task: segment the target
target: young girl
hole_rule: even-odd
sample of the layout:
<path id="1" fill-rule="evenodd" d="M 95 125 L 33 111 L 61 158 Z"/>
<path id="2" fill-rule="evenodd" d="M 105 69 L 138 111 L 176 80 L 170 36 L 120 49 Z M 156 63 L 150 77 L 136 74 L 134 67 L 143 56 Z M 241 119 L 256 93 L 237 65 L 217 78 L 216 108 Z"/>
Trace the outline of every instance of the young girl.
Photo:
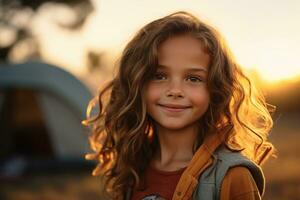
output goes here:
<path id="1" fill-rule="evenodd" d="M 88 113 L 88 118 L 84 123 L 93 127 L 92 134 L 90 140 L 94 153 L 87 155 L 87 159 L 95 159 L 100 162 L 93 172 L 94 176 L 103 173 L 106 191 L 112 199 L 144 200 L 151 199 L 198 199 L 202 200 L 215 199 L 227 200 L 232 199 L 260 199 L 264 191 L 264 178 L 260 166 L 272 153 L 273 149 L 272 144 L 267 142 L 267 135 L 272 126 L 272 121 L 264 99 L 255 89 L 253 85 L 233 58 L 219 33 L 213 28 L 187 12 L 177 12 L 147 24 L 139 31 L 127 45 L 122 54 L 117 75 L 100 93 L 98 98 L 99 114 L 95 117 L 91 117 Z M 88 112 L 90 114 L 95 101 L 91 101 Z"/>

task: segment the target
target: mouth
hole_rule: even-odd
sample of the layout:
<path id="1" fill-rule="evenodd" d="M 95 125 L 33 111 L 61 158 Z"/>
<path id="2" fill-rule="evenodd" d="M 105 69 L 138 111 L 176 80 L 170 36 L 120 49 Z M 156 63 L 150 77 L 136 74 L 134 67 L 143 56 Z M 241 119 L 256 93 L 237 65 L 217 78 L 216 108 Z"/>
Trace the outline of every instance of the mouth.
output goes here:
<path id="1" fill-rule="evenodd" d="M 172 104 L 158 104 L 159 106 L 163 108 L 163 109 L 168 111 L 171 112 L 180 112 L 185 110 L 189 108 L 191 108 L 191 106 L 178 105 Z"/>

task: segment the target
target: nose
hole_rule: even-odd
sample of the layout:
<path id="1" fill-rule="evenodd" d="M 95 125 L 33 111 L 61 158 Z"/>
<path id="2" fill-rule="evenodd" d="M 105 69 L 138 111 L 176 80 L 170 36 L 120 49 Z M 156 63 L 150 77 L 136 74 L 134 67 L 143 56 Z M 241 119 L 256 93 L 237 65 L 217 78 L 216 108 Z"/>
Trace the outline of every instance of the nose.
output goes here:
<path id="1" fill-rule="evenodd" d="M 182 87 L 180 81 L 172 80 L 174 81 L 171 81 L 168 88 L 166 92 L 167 97 L 171 97 L 176 98 L 185 96 L 184 95 L 184 91 L 183 93 Z"/>

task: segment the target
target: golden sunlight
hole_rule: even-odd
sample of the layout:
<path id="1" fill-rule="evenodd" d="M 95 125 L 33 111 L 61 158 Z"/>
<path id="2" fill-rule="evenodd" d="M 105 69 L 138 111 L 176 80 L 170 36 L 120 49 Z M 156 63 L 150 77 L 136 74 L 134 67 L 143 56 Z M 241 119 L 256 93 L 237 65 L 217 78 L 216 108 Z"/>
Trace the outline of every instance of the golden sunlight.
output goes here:
<path id="1" fill-rule="evenodd" d="M 51 14 L 52 8 L 45 8 L 39 12 L 39 17 L 33 24 L 33 31 L 39 40 L 43 58 L 48 62 L 62 66 L 76 75 L 91 77 L 87 72 L 86 51 L 92 49 L 93 51 L 102 53 L 111 58 L 105 63 L 101 63 L 107 66 L 113 66 L 116 59 L 116 52 L 120 53 L 126 43 L 140 27 L 156 18 L 161 17 L 174 11 L 183 10 L 191 12 L 203 20 L 215 26 L 225 37 L 229 45 L 237 59 L 243 67 L 247 68 L 254 69 L 265 82 L 275 82 L 286 79 L 291 79 L 300 75 L 300 64 L 297 59 L 297 52 L 300 52 L 300 27 L 294 25 L 296 19 L 300 19 L 300 12 L 296 9 L 300 7 L 300 2 L 291 0 L 286 2 L 260 1 L 239 1 L 235 2 L 234 7 L 226 1 L 198 1 L 194 0 L 189 2 L 176 0 L 172 1 L 168 0 L 162 2 L 158 0 L 148 1 L 108 1 L 92 0 L 95 10 L 89 17 L 84 26 L 81 30 L 73 33 L 60 29 L 54 25 L 53 20 L 55 14 Z M 248 10 L 256 11 L 250 13 L 249 14 Z M 272 2 L 272 7 L 268 6 Z"/>
<path id="2" fill-rule="evenodd" d="M 264 82 L 276 82 L 281 80 L 290 79 L 300 76 L 300 64 L 296 59 L 298 56 L 296 52 L 300 52 L 300 48 L 298 44 L 300 43 L 300 27 L 296 27 L 291 23 L 287 23 L 296 17 L 300 18 L 299 12 L 296 12 L 300 4 L 295 2 L 283 3 L 278 2 L 273 4 L 272 8 L 268 7 L 268 2 L 236 2 L 236 6 L 233 8 L 225 1 L 219 1 L 217 5 L 212 2 L 206 1 L 201 2 L 197 1 L 192 1 L 189 3 L 181 1 L 164 1 L 164 3 L 154 0 L 151 4 L 146 2 L 140 2 L 130 3 L 98 1 L 94 0 L 97 12 L 93 16 L 86 28 L 87 32 L 92 33 L 89 38 L 92 46 L 96 45 L 96 41 L 104 47 L 108 47 L 110 42 L 110 49 L 116 49 L 120 51 L 124 45 L 139 27 L 153 19 L 157 18 L 174 11 L 183 10 L 190 11 L 202 19 L 214 25 L 225 37 L 234 54 L 243 67 L 249 68 L 256 71 Z M 256 7 L 255 13 L 247 14 L 247 10 Z M 267 11 L 271 15 L 266 15 Z M 102 39 L 97 36 L 102 35 Z M 155 8 L 160 7 L 159 11 Z M 147 7 L 146 10 L 141 8 Z M 106 27 L 101 29 L 98 27 Z"/>
<path id="3" fill-rule="evenodd" d="M 268 67 L 260 69 L 258 68 L 260 76 L 261 76 L 264 81 L 271 82 L 277 82 L 281 80 L 292 79 L 297 79 L 300 75 L 300 69 L 296 67 L 291 67 L 273 68 L 266 68 Z"/>

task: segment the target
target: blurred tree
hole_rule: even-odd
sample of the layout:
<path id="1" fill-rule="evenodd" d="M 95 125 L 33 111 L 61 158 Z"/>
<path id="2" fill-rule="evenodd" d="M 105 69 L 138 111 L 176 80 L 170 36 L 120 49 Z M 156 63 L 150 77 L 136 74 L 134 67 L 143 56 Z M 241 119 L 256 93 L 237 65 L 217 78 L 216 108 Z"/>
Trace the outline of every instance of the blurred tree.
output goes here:
<path id="1" fill-rule="evenodd" d="M 74 19 L 66 22 L 61 19 L 54 20 L 58 26 L 64 29 L 75 31 L 80 29 L 89 15 L 93 10 L 92 4 L 90 0 L 0 0 L 0 62 L 7 62 L 12 60 L 12 57 L 16 48 L 21 49 L 26 49 L 23 53 L 21 60 L 33 58 L 34 59 L 40 58 L 39 47 L 38 41 L 34 37 L 32 33 L 30 23 L 37 14 L 41 7 L 46 4 L 52 4 L 58 6 L 66 6 L 71 9 L 74 14 Z"/>
<path id="2" fill-rule="evenodd" d="M 104 53 L 103 52 L 101 53 L 90 50 L 87 53 L 87 65 L 88 69 L 90 72 L 94 72 L 97 69 L 101 69 L 102 63 L 101 63 L 103 60 Z"/>

